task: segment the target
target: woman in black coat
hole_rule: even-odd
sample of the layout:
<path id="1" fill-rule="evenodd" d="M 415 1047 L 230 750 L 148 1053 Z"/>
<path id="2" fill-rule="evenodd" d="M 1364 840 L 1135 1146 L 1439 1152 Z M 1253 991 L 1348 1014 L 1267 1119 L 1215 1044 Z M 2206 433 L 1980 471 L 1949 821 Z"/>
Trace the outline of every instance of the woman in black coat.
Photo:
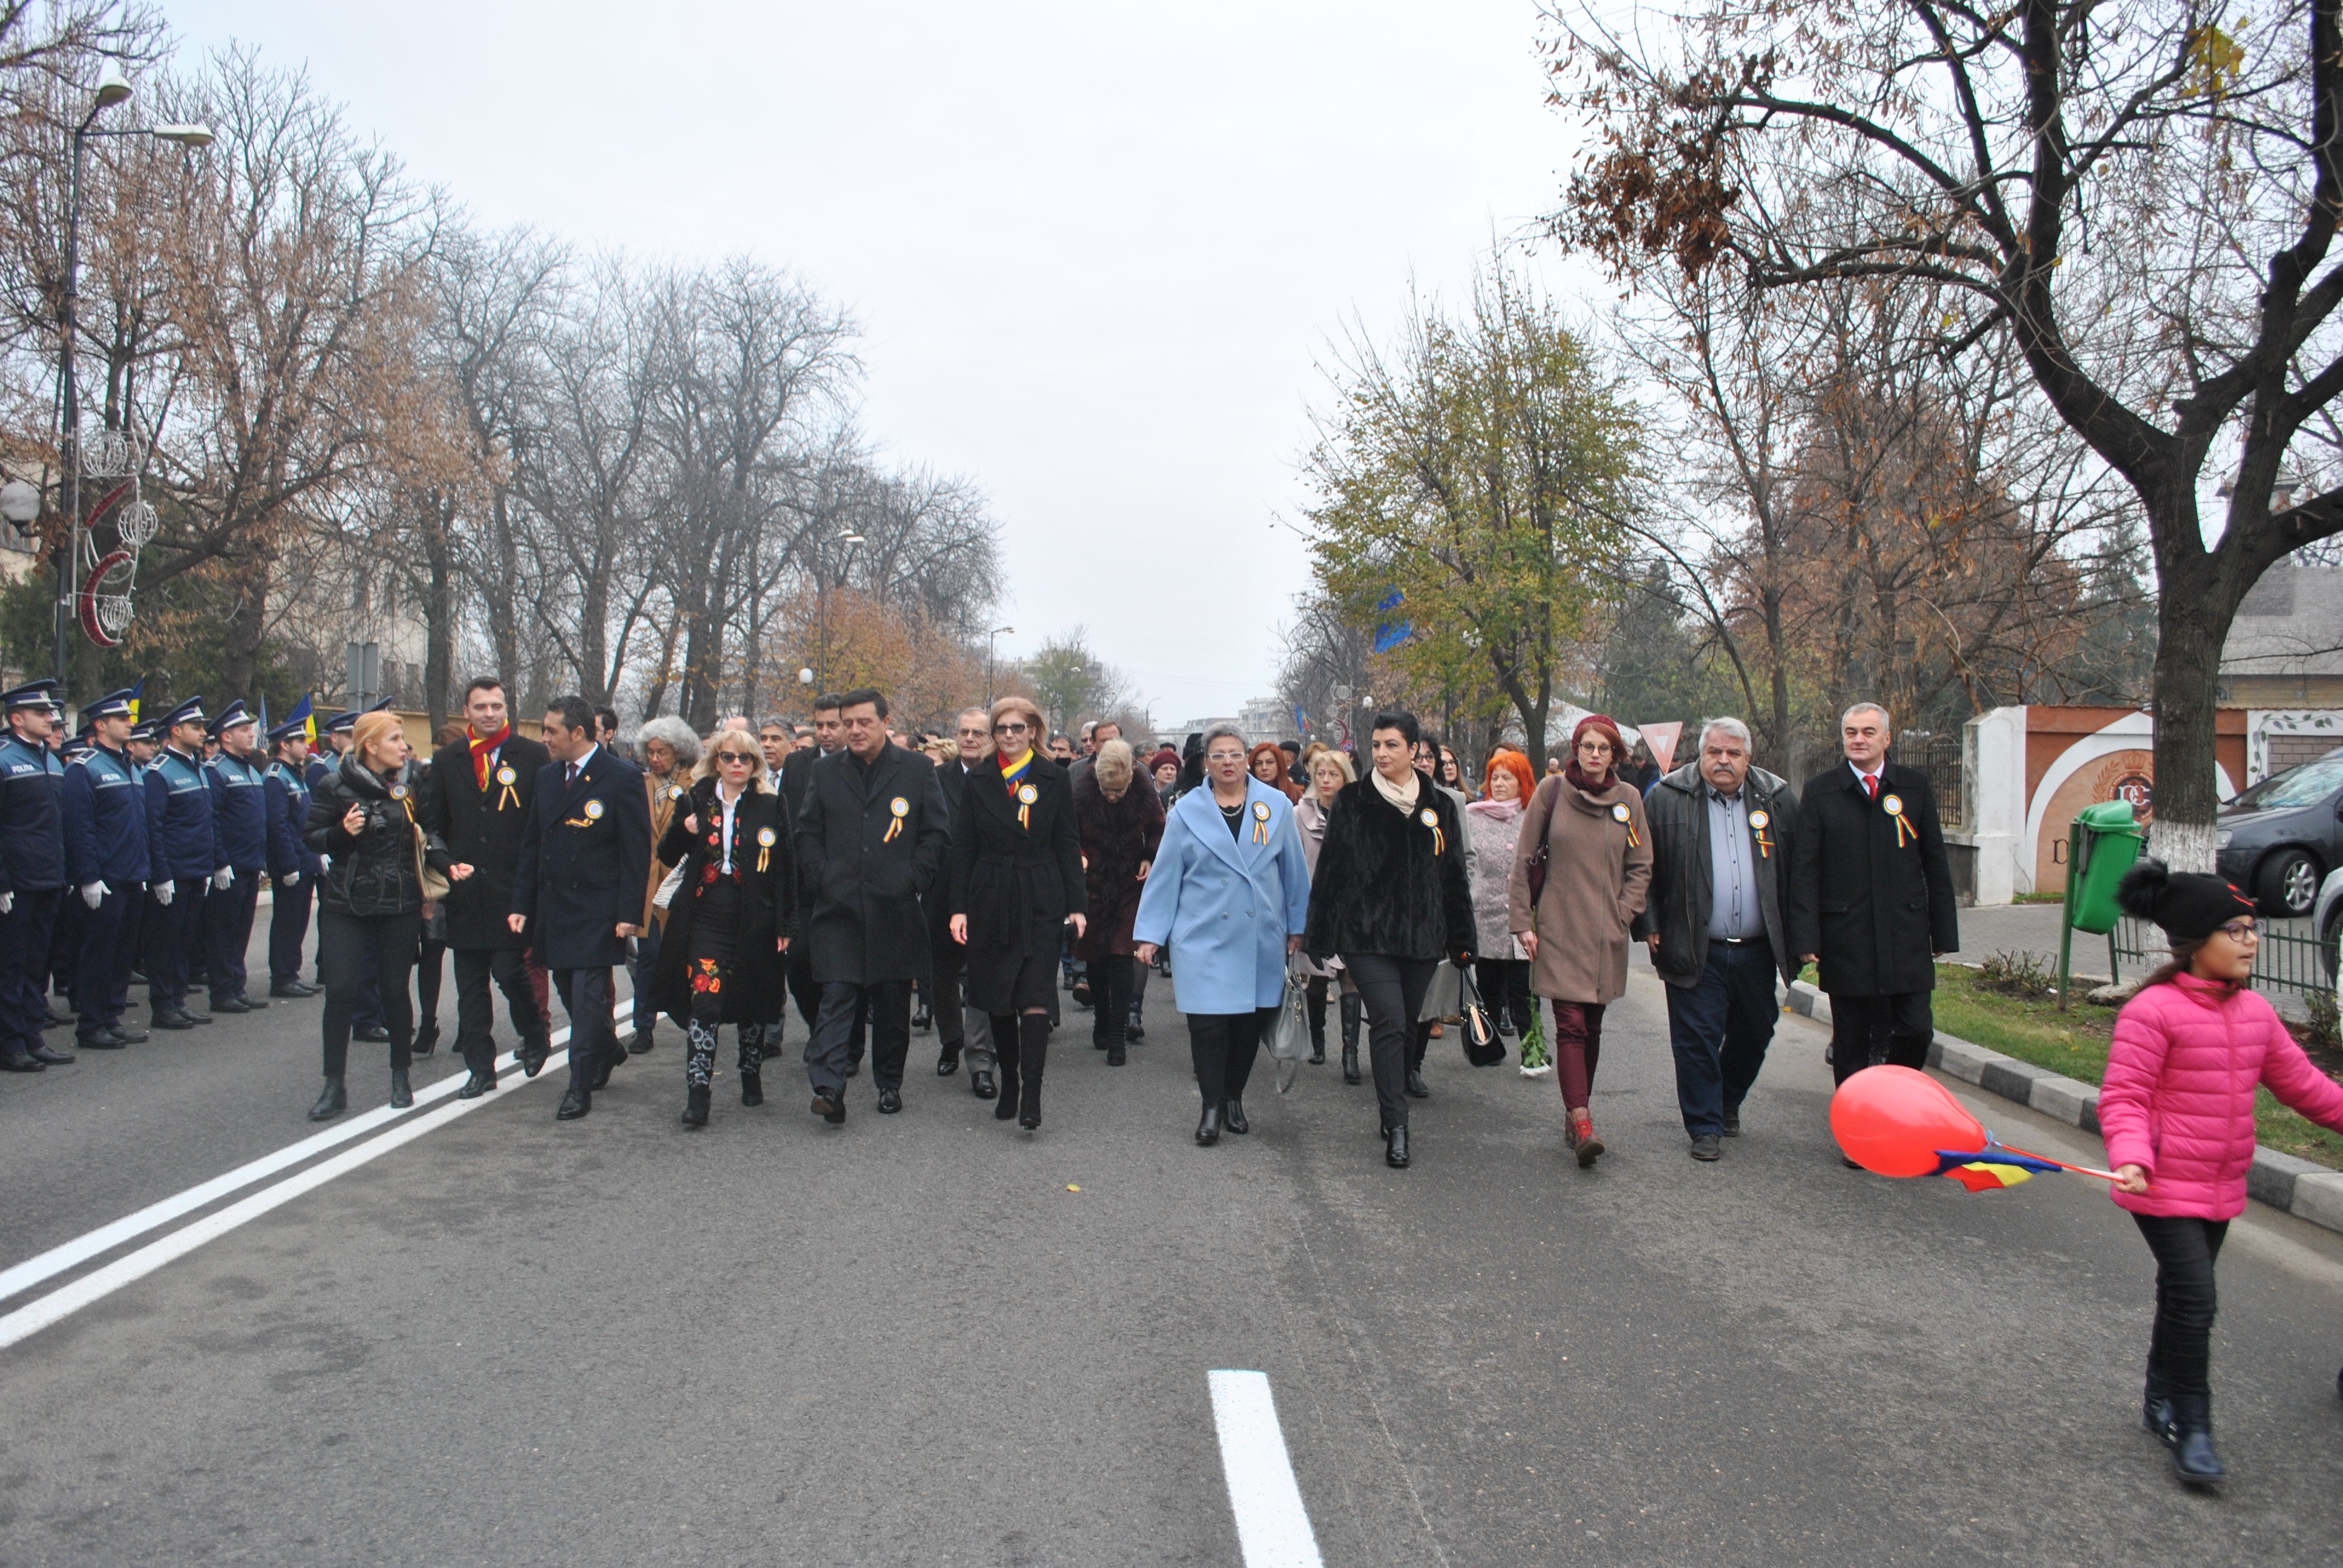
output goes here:
<path id="1" fill-rule="evenodd" d="M 659 861 L 682 867 L 682 879 L 669 906 L 653 978 L 657 1006 L 684 1028 L 688 1038 L 686 1126 L 707 1124 L 719 1029 L 728 1022 L 739 1029 L 741 1101 L 745 1107 L 761 1104 L 762 1025 L 780 1013 L 786 1000 L 784 953 L 790 945 L 784 913 L 793 907 L 793 861 L 781 799 L 764 786 L 764 764 L 756 739 L 742 730 L 719 733 L 685 800 L 679 802 L 656 853 Z"/>
<path id="2" fill-rule="evenodd" d="M 1420 730 L 1412 714 L 1388 711 L 1372 721 L 1372 774 L 1343 788 L 1330 811 L 1312 887 L 1304 946 L 1313 961 L 1340 956 L 1364 1000 L 1388 1164 L 1400 1169 L 1409 1164 L 1406 1073 L 1414 1021 L 1439 962 L 1472 963 L 1476 930 L 1464 859 L 1466 829 L 1451 798 L 1413 769 L 1413 759 Z"/>
<path id="3" fill-rule="evenodd" d="M 1062 927 L 1071 917 L 1078 940 L 1086 932 L 1086 896 L 1071 791 L 1065 770 L 1034 749 L 1046 729 L 1038 709 L 1022 697 L 996 701 L 990 713 L 996 752 L 970 771 L 957 808 L 948 860 L 951 936 L 965 947 L 967 1001 L 990 1016 L 1001 1076 L 995 1119 L 1015 1117 L 1027 1131 L 1041 1124 L 1040 1096 L 1049 1033 L 1057 1013 L 1055 972 Z"/>
<path id="4" fill-rule="evenodd" d="M 419 950 L 424 903 L 417 859 L 457 883 L 471 875 L 471 865 L 453 862 L 439 841 L 417 826 L 406 769 L 410 753 L 396 714 L 363 714 L 355 724 L 353 746 L 316 785 L 305 829 L 306 842 L 327 862 L 318 882 L 318 966 L 327 991 L 321 1021 L 325 1086 L 308 1119 L 327 1121 L 346 1108 L 345 1070 L 357 990 L 368 979 L 378 982 L 384 1023 L 390 1033 L 391 1106 L 403 1110 L 414 1103 L 408 1076 L 414 1021 L 408 979 Z"/>
<path id="5" fill-rule="evenodd" d="M 1093 1047 L 1107 1051 L 1107 1065 L 1120 1067 L 1126 1062 L 1126 1039 L 1134 991 L 1133 930 L 1140 897 L 1165 829 L 1164 808 L 1151 780 L 1139 777 L 1131 748 L 1120 739 L 1108 741 L 1071 789 L 1085 877 L 1087 929 L 1074 956 L 1088 965 L 1093 990 Z"/>

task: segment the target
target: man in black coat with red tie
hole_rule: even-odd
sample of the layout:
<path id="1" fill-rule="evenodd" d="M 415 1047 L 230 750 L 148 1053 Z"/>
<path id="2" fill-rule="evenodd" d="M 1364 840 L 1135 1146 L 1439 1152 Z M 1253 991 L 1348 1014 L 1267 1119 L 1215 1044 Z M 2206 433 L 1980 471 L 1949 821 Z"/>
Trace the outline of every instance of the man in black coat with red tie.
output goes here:
<path id="1" fill-rule="evenodd" d="M 581 697 L 564 696 L 549 703 L 541 733 L 551 760 L 538 774 L 517 864 L 508 928 L 530 939 L 548 967 L 571 1021 L 569 1087 L 556 1114 L 564 1121 L 589 1113 L 592 1090 L 602 1086 L 623 1052 L 617 1039 L 612 1009 L 611 970 L 625 960 L 627 938 L 637 933 L 650 860 L 649 801 L 640 770 L 598 745 L 594 709 Z"/>
<path id="2" fill-rule="evenodd" d="M 1888 713 L 1874 703 L 1851 707 L 1842 718 L 1843 762 L 1809 780 L 1800 794 L 1800 821 L 1792 846 L 1789 920 L 1792 951 L 1817 964 L 1820 989 L 1831 999 L 1834 1077 L 1840 1082 L 1877 1061 L 1923 1069 L 1933 1033 L 1934 956 L 1959 947 L 1955 891 L 1934 795 L 1925 772 L 1885 760 L 1891 737 Z"/>
<path id="3" fill-rule="evenodd" d="M 532 815 L 538 779 L 552 759 L 545 747 L 511 729 L 503 684 L 493 676 L 473 678 L 464 695 L 467 737 L 435 754 L 418 803 L 417 820 L 447 846 L 454 860 L 474 866 L 474 876 L 452 886 L 446 900 L 447 944 L 454 952 L 458 1016 L 457 1047 L 471 1073 L 458 1098 L 476 1098 L 496 1087 L 491 979 L 505 996 L 525 1076 L 533 1077 L 549 1055 L 549 1026 L 525 969 L 526 939 L 508 926 L 522 842 Z"/>

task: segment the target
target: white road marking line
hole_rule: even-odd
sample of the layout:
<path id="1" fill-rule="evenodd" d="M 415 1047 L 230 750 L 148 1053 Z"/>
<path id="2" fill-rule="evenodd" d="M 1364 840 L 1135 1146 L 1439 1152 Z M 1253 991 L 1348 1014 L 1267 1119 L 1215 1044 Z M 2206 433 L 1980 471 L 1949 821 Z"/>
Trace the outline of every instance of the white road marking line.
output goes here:
<path id="1" fill-rule="evenodd" d="M 317 1133 L 159 1201 L 9 1268 L 0 1268 L 0 1301 L 5 1301 L 141 1235 L 266 1178 L 411 1113 L 377 1105 Z M 445 1099 L 464 1086 L 464 1073 L 452 1073 L 415 1093 L 415 1110 Z M 506 1081 L 506 1071 L 520 1071 L 520 1058 L 509 1050 L 496 1060 L 497 1091 L 470 1104 L 482 1104 L 530 1081 Z M 611 1020 L 621 1041 L 635 1031 L 632 998 L 611 1005 Z M 549 1035 L 545 1043 L 558 1047 L 570 1038 L 568 1024 Z M 541 1071 L 554 1066 L 551 1056 Z M 1 1349 L 15 1341 L 0 1341 Z"/>
<path id="2" fill-rule="evenodd" d="M 501 1097 L 501 1085 L 498 1095 L 458 1101 L 406 1122 L 386 1134 L 300 1172 L 166 1236 L 60 1289 L 0 1318 L 0 1349 L 5 1349 L 174 1261 L 291 1201 Z M 543 1072 L 567 1064 L 567 1050 L 550 1055 Z"/>
<path id="3" fill-rule="evenodd" d="M 1215 1370 L 1209 1373 L 1215 1420 L 1228 1490 L 1246 1568 L 1322 1568 L 1322 1559 L 1298 1487 L 1266 1374 L 1257 1371 Z"/>

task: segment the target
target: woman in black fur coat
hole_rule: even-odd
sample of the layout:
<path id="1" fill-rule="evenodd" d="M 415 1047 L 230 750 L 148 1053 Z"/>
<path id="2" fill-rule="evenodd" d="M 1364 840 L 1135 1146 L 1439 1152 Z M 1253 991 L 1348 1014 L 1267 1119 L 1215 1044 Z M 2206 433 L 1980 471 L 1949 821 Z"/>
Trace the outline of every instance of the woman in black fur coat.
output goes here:
<path id="1" fill-rule="evenodd" d="M 1389 1164 L 1401 1169 L 1408 1165 L 1408 1106 L 1404 1083 L 1412 1025 L 1440 961 L 1473 962 L 1475 928 L 1464 858 L 1464 829 L 1452 800 L 1416 771 L 1412 759 L 1421 731 L 1413 716 L 1402 711 L 1377 714 L 1371 729 L 1373 773 L 1340 791 L 1329 817 L 1312 888 L 1305 947 L 1314 960 L 1341 957 L 1363 998 L 1369 1022 L 1371 1054 Z"/>

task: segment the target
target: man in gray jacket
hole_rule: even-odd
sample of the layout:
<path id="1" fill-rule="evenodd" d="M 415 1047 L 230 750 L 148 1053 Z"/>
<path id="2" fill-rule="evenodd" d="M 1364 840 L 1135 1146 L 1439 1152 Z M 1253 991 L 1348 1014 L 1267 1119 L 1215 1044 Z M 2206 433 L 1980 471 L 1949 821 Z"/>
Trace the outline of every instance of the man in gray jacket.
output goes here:
<path id="1" fill-rule="evenodd" d="M 1722 1137 L 1739 1135 L 1739 1107 L 1759 1073 L 1779 1015 L 1774 981 L 1796 973 L 1784 911 L 1789 839 L 1797 815 L 1797 800 L 1787 781 L 1752 765 L 1750 731 L 1736 719 L 1717 718 L 1704 726 L 1695 759 L 1662 778 L 1645 799 L 1654 857 L 1650 898 L 1632 930 L 1650 946 L 1654 968 L 1665 983 L 1681 1111 L 1695 1160 L 1720 1159 Z"/>

